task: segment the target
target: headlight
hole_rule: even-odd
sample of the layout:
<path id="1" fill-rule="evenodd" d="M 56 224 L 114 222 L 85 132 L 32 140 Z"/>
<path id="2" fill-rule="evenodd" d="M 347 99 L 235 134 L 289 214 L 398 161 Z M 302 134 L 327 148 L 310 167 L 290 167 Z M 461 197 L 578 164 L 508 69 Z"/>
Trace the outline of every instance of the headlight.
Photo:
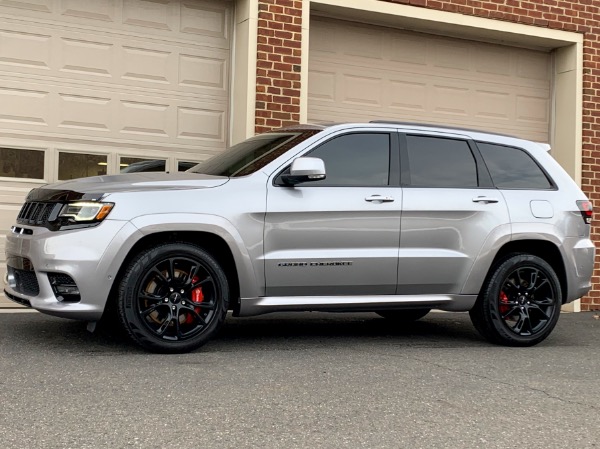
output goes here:
<path id="1" fill-rule="evenodd" d="M 71 224 L 95 223 L 100 222 L 106 218 L 114 206 L 114 203 L 92 202 L 75 202 L 64 205 L 60 212 L 58 218 Z"/>

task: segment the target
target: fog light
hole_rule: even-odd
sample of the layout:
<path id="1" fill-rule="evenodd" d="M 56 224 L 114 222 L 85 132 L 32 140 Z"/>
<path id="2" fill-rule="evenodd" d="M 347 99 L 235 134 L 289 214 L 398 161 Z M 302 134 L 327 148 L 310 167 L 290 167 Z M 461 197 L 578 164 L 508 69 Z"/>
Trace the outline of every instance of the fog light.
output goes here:
<path id="1" fill-rule="evenodd" d="M 79 289 L 74 285 L 57 285 L 56 284 L 55 289 L 58 294 L 65 295 L 79 295 Z"/>
<path id="2" fill-rule="evenodd" d="M 48 273 L 48 278 L 52 287 L 55 296 L 58 301 L 71 302 L 77 302 L 81 300 L 79 289 L 73 279 L 68 275 L 61 273 Z"/>

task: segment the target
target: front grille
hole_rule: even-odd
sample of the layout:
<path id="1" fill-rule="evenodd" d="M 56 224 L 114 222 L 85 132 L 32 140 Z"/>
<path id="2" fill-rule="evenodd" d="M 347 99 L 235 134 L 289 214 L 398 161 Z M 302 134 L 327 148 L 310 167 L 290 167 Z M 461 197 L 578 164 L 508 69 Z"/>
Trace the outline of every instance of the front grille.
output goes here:
<path id="1" fill-rule="evenodd" d="M 49 203 L 37 201 L 31 201 L 24 204 L 17 216 L 17 223 L 32 226 L 46 226 L 49 222 L 55 220 L 62 205 L 61 203 Z"/>
<path id="2" fill-rule="evenodd" d="M 9 284 L 16 292 L 30 296 L 37 296 L 39 293 L 39 286 L 37 278 L 34 271 L 32 271 L 19 269 L 9 266 L 7 267 Z"/>

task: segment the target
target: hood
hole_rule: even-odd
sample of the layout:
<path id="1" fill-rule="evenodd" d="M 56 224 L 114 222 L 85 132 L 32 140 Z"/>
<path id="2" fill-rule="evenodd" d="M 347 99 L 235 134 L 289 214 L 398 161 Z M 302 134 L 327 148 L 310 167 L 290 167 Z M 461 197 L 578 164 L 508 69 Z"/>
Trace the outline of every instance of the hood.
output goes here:
<path id="1" fill-rule="evenodd" d="M 42 201 L 63 199 L 97 199 L 104 194 L 125 192 L 161 190 L 202 189 L 216 187 L 224 184 L 230 179 L 227 177 L 215 176 L 185 172 L 179 173 L 145 172 L 83 178 L 46 185 L 38 189 L 34 189 L 29 196 L 29 200 L 37 200 Z"/>

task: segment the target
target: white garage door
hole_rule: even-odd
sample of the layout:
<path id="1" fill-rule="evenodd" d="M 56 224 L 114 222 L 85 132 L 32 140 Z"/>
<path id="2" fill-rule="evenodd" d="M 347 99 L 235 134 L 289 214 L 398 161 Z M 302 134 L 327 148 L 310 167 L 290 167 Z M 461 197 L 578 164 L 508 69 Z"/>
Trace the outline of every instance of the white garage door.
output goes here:
<path id="1" fill-rule="evenodd" d="M 404 31 L 343 21 L 312 17 L 310 28 L 309 82 L 308 118 L 312 122 L 364 121 L 375 119 L 388 119 L 452 125 L 495 131 L 543 142 L 548 142 L 551 102 L 551 58 L 549 53 L 525 49 Z"/>
<path id="2" fill-rule="evenodd" d="M 233 2 L 225 0 L 13 0 L 0 2 L 0 276 L 5 274 L 4 253 L 5 237 L 29 189 L 47 182 L 117 172 L 124 167 L 149 159 L 163 160 L 158 169 L 177 170 L 190 166 L 184 163 L 200 161 L 223 149 L 226 143 L 229 99 L 228 91 Z M 0 297 L 0 306 L 8 303 Z"/>

